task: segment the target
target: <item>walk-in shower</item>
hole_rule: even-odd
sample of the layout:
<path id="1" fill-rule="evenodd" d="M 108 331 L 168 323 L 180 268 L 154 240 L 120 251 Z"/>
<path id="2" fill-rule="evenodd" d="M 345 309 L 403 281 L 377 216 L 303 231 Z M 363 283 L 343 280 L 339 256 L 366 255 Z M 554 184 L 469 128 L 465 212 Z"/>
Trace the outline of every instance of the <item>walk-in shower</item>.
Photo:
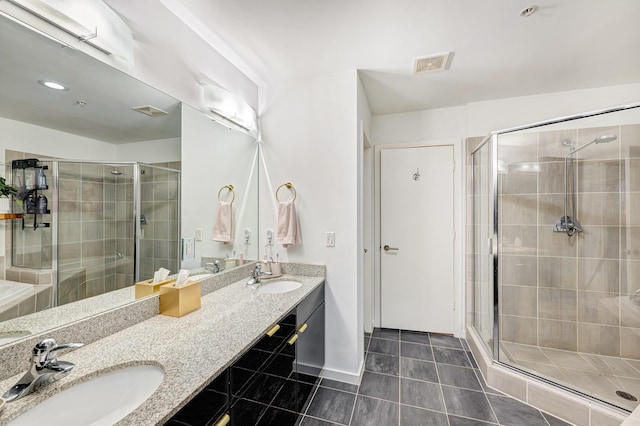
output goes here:
<path id="1" fill-rule="evenodd" d="M 626 410 L 634 410 L 640 398 L 640 306 L 633 302 L 640 287 L 640 104 L 627 106 L 494 132 L 484 138 L 468 140 L 468 237 L 470 326 L 485 345 L 480 344 L 495 362 L 521 373 Z"/>
<path id="2" fill-rule="evenodd" d="M 48 199 L 49 209 L 43 214 L 25 215 L 22 221 L 14 220 L 12 224 L 11 247 L 11 267 L 28 268 L 36 273 L 51 271 L 52 293 L 52 306 L 61 305 L 129 286 L 136 282 L 153 276 L 153 271 L 163 267 L 175 272 L 179 265 L 179 238 L 180 180 L 179 163 L 155 165 L 132 162 L 109 162 L 39 159 L 36 170 L 45 170 L 50 184 L 39 192 Z M 21 213 L 23 206 L 17 202 L 13 210 Z M 32 222 L 36 224 L 45 223 L 49 226 L 33 226 Z M 33 170 L 19 170 L 23 174 Z"/>

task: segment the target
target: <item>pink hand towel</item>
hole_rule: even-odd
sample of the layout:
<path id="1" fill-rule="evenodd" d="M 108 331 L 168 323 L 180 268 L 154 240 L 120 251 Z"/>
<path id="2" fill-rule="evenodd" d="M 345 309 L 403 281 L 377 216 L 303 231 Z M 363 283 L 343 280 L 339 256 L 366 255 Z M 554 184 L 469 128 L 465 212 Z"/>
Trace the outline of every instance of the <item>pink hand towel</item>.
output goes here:
<path id="1" fill-rule="evenodd" d="M 300 235 L 296 211 L 293 201 L 288 202 L 280 202 L 278 205 L 277 228 L 276 235 L 276 243 L 282 244 L 284 248 L 301 243 Z"/>
<path id="2" fill-rule="evenodd" d="M 221 201 L 219 201 L 217 214 L 212 233 L 212 240 L 222 242 L 226 244 L 232 243 L 233 237 L 233 218 L 232 203 Z"/>

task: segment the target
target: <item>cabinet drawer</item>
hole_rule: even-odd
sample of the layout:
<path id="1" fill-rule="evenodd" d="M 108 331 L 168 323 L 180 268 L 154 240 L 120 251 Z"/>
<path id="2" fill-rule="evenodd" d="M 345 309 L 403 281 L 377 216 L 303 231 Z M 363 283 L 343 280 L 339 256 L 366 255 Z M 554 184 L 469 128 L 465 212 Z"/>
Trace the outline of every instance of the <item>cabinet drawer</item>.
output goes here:
<path id="1" fill-rule="evenodd" d="M 320 304 L 324 302 L 324 288 L 325 284 L 323 282 L 301 302 L 297 306 L 296 312 L 297 316 L 296 321 L 297 319 L 296 326 L 298 327 L 302 325 L 320 305 Z"/>

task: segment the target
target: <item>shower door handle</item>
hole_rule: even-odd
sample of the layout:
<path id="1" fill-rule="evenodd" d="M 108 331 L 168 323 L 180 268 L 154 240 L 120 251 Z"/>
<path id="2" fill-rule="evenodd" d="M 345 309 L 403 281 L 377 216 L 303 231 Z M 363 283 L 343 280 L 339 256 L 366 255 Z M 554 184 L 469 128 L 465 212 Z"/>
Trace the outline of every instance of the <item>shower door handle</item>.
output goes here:
<path id="1" fill-rule="evenodd" d="M 384 245 L 386 246 L 383 246 L 384 251 L 388 252 L 389 251 L 397 251 L 400 249 L 398 248 L 391 247 L 388 245 Z"/>

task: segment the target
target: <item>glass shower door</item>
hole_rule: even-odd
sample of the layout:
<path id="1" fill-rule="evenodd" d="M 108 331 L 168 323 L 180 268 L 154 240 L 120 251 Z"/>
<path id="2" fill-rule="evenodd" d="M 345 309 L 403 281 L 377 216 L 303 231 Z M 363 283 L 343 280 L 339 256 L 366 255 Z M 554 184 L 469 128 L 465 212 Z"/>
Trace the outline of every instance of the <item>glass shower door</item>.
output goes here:
<path id="1" fill-rule="evenodd" d="M 491 354 L 493 353 L 494 315 L 494 285 L 493 256 L 491 248 L 493 235 L 493 208 L 494 192 L 491 156 L 492 142 L 488 141 L 472 154 L 473 216 L 473 295 L 474 299 L 473 325 Z"/>
<path id="2" fill-rule="evenodd" d="M 134 284 L 135 263 L 133 246 L 134 228 L 134 192 L 133 165 L 112 165 L 99 163 L 58 161 L 57 181 L 58 205 L 56 210 L 57 220 L 57 253 L 58 275 L 57 300 L 60 305 L 83 299 L 128 286 Z"/>

